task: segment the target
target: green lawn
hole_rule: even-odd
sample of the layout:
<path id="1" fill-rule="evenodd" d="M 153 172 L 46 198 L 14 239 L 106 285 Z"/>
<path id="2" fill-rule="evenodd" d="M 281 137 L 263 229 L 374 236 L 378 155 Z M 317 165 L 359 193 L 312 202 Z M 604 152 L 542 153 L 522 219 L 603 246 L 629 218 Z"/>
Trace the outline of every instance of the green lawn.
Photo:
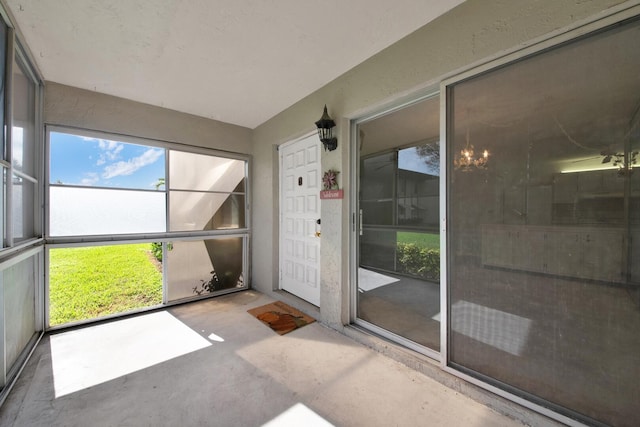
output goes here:
<path id="1" fill-rule="evenodd" d="M 91 247 L 51 249 L 50 254 L 50 294 L 50 326 L 105 316 L 111 314 L 124 312 L 139 308 L 161 304 L 162 300 L 162 275 L 150 259 L 149 254 L 151 247 L 150 243 Z"/>
<path id="2" fill-rule="evenodd" d="M 423 247 L 427 249 L 440 249 L 440 235 L 438 234 L 423 233 L 413 232 L 397 232 L 397 242 L 400 243 L 407 243 L 405 244 L 413 243 L 419 246 Z"/>

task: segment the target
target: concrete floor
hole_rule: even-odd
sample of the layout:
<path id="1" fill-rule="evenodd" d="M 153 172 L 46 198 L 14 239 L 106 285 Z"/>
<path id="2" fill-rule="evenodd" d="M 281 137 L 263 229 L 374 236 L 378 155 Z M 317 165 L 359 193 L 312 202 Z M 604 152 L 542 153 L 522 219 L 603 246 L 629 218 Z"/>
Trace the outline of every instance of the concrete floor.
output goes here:
<path id="1" fill-rule="evenodd" d="M 440 315 L 440 284 L 387 272 L 377 272 L 360 268 L 360 272 L 368 272 L 359 276 L 358 311 L 358 317 L 373 324 L 423 346 L 436 351 L 440 351 L 440 321 L 436 320 Z M 379 278 L 386 278 L 387 284 L 382 286 L 368 285 L 368 278 L 372 276 Z"/>
<path id="2" fill-rule="evenodd" d="M 0 426 L 286 426 L 414 426 L 516 426 L 522 425 L 453 390 L 330 329 L 314 323 L 284 336 L 277 335 L 245 311 L 273 300 L 252 290 L 103 324 L 45 336 L 0 411 Z"/>

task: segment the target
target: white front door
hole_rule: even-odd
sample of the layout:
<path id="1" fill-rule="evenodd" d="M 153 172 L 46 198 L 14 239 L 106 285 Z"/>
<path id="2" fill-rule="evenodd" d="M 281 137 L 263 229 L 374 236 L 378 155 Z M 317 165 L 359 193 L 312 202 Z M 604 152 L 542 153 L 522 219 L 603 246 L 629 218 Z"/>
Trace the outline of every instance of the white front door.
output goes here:
<path id="1" fill-rule="evenodd" d="M 320 243 L 319 230 L 320 208 L 321 172 L 319 140 L 315 134 L 303 139 L 285 144 L 279 147 L 280 173 L 280 288 L 289 292 L 317 306 L 320 304 Z"/>

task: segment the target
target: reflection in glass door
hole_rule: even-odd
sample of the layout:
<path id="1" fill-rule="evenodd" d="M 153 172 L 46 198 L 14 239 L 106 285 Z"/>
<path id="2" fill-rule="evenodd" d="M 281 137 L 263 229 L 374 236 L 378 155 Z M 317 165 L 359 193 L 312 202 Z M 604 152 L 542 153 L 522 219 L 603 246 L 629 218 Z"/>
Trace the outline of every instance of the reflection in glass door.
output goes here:
<path id="1" fill-rule="evenodd" d="M 638 229 L 640 224 L 640 204 L 638 158 L 640 151 L 640 51 L 638 47 L 640 20 L 634 19 L 557 46 L 460 80 L 447 85 L 448 198 L 447 203 L 448 365 L 469 375 L 590 425 L 640 426 L 638 398 L 640 394 L 640 293 Z M 492 155 L 484 167 L 469 164 L 460 154 L 474 145 L 478 156 L 484 149 Z"/>
<path id="2" fill-rule="evenodd" d="M 381 331 L 396 341 L 414 343 L 438 352 L 440 346 L 440 282 L 439 187 L 440 178 L 439 163 L 439 97 L 431 97 L 393 112 L 358 124 L 358 134 L 360 139 L 359 204 L 361 222 L 358 249 L 359 266 L 358 270 L 357 321 Z"/>

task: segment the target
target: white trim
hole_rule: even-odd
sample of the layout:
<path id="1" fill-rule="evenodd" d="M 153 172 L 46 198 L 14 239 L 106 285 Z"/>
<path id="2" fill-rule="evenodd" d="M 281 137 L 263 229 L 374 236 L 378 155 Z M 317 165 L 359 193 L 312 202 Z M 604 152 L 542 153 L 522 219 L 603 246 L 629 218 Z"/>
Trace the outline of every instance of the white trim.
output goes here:
<path id="1" fill-rule="evenodd" d="M 359 242 L 360 238 L 359 234 L 361 221 L 359 205 L 359 176 L 360 172 L 359 159 L 359 138 L 356 119 L 350 121 L 350 130 L 351 136 L 350 147 L 350 178 L 349 176 L 350 187 L 354 191 L 350 191 L 349 210 L 349 232 L 351 237 L 349 240 L 349 261 L 347 265 L 349 269 L 348 298 L 348 319 L 349 323 L 355 323 L 357 319 L 357 311 L 358 283 L 357 279 L 359 264 Z"/>
<path id="2" fill-rule="evenodd" d="M 210 240 L 222 238 L 240 237 L 249 236 L 248 229 L 235 230 L 226 230 L 222 233 L 213 234 L 199 233 L 160 233 L 156 235 L 151 234 L 143 235 L 121 235 L 121 239 L 108 236 L 90 236 L 86 239 L 78 239 L 74 237 L 47 240 L 46 245 L 48 247 L 63 248 L 82 247 L 101 246 L 126 244 L 149 243 L 154 242 L 171 242 L 177 240 L 181 241 L 200 240 Z"/>
<path id="3" fill-rule="evenodd" d="M 447 166 L 448 155 L 447 132 L 447 105 L 446 101 L 448 97 L 446 86 L 441 85 L 440 90 L 440 141 L 439 145 L 440 149 L 440 230 L 440 337 L 440 366 L 444 369 L 447 365 L 449 359 L 448 354 L 448 303 L 449 299 L 448 288 L 448 249 L 447 208 L 448 202 L 449 174 Z"/>
<path id="4" fill-rule="evenodd" d="M 31 239 L 23 241 L 16 245 L 9 247 L 0 248 L 0 263 L 5 259 L 9 258 L 14 254 L 29 248 L 32 247 L 40 246 L 44 244 L 44 238 L 36 237 Z"/>
<path id="5" fill-rule="evenodd" d="M 31 257 L 36 254 L 42 251 L 44 247 L 42 245 L 38 246 L 35 246 L 31 248 L 25 250 L 12 257 L 4 258 L 0 261 L 0 272 L 15 265 L 20 262 Z"/>
<path id="6" fill-rule="evenodd" d="M 441 355 L 438 351 L 422 345 L 369 322 L 359 318 L 356 318 L 353 324 L 361 327 L 370 332 L 396 344 L 398 344 L 405 348 L 409 349 L 427 357 L 437 362 L 441 362 Z"/>
<path id="7" fill-rule="evenodd" d="M 15 32 L 13 28 L 7 28 L 7 35 L 6 57 L 0 59 L 5 61 L 5 127 L 5 148 L 6 160 L 9 164 L 4 178 L 6 182 L 5 190 L 4 194 L 5 202 L 3 207 L 4 211 L 4 242 L 3 246 L 9 247 L 13 246 L 13 178 L 13 159 L 12 155 L 13 129 L 13 71 L 15 52 Z"/>
<path id="8" fill-rule="evenodd" d="M 441 94 L 437 88 L 419 92 L 412 97 L 404 97 L 393 103 L 388 104 L 386 108 L 378 110 L 369 114 L 361 116 L 352 120 L 353 124 L 358 125 L 366 123 L 401 110 L 432 98 L 438 97 Z"/>

